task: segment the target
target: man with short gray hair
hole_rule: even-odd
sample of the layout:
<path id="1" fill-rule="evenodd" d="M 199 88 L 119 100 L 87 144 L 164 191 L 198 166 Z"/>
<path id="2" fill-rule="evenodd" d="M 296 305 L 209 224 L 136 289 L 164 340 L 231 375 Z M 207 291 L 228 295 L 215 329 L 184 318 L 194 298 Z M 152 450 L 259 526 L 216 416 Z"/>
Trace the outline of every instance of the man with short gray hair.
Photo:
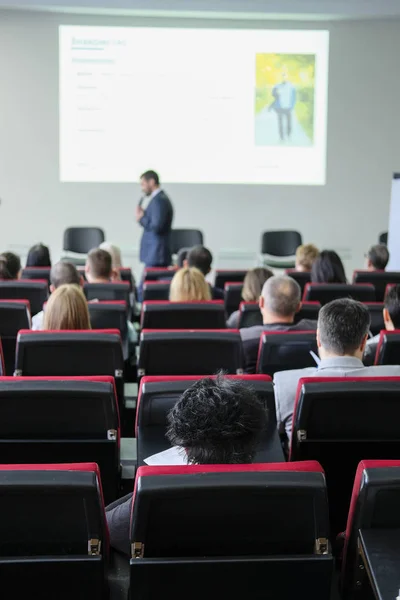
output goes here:
<path id="1" fill-rule="evenodd" d="M 383 365 L 379 366 L 365 367 L 362 361 L 363 354 L 367 343 L 370 324 L 370 315 L 368 309 L 361 303 L 351 299 L 343 298 L 331 302 L 322 307 L 319 313 L 317 335 L 317 342 L 320 359 L 318 366 L 308 368 L 278 372 L 274 376 L 274 389 L 278 427 L 283 434 L 284 430 L 290 442 L 291 437 L 292 421 L 298 383 L 301 378 L 310 377 L 377 377 L 400 376 L 400 366 Z"/>
<path id="2" fill-rule="evenodd" d="M 245 369 L 247 373 L 255 373 L 259 346 L 260 337 L 264 331 L 285 331 L 308 330 L 315 330 L 317 326 L 317 322 L 312 320 L 303 319 L 295 323 L 295 314 L 301 309 L 301 289 L 297 282 L 293 279 L 287 276 L 274 276 L 265 281 L 259 301 L 260 310 L 263 318 L 263 325 L 244 328 L 240 330 L 245 358 Z"/>

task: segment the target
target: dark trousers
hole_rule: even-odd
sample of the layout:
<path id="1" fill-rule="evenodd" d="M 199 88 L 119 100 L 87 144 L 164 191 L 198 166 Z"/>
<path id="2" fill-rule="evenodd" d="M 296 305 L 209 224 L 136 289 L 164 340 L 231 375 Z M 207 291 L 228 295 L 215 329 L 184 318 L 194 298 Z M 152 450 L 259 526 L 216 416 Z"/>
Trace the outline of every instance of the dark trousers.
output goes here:
<path id="1" fill-rule="evenodd" d="M 291 135 L 292 129 L 292 109 L 280 109 L 277 111 L 278 119 L 279 131 L 280 139 L 283 140 L 287 137 L 288 139 Z M 284 130 L 284 120 L 286 120 L 286 136 Z"/>

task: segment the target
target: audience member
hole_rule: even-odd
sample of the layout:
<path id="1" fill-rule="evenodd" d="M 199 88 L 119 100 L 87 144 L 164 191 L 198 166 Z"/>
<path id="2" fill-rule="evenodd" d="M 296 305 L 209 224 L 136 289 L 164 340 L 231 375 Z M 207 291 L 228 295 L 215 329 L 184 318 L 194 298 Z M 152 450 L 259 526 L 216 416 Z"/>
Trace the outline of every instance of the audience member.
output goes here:
<path id="1" fill-rule="evenodd" d="M 367 271 L 384 271 L 389 261 L 390 255 L 387 246 L 383 244 L 379 244 L 371 247 L 368 252 L 366 256 L 367 264 Z"/>
<path id="2" fill-rule="evenodd" d="M 400 285 L 392 286 L 386 295 L 384 305 L 383 314 L 385 329 L 389 331 L 400 329 Z M 380 337 L 380 333 L 372 338 L 368 340 L 364 354 L 363 361 L 365 365 L 373 365 L 375 360 L 376 353 Z"/>
<path id="3" fill-rule="evenodd" d="M 304 272 L 310 272 L 313 264 L 315 260 L 319 257 L 319 250 L 315 245 L 311 244 L 303 244 L 298 247 L 296 251 L 296 256 L 295 267 L 297 271 Z"/>
<path id="4" fill-rule="evenodd" d="M 28 253 L 26 263 L 26 267 L 51 267 L 51 261 L 49 248 L 41 243 L 40 243 L 31 247 Z"/>
<path id="5" fill-rule="evenodd" d="M 319 257 L 313 263 L 311 271 L 311 283 L 346 283 L 347 281 L 343 264 L 337 253 L 331 250 L 325 250 L 321 252 Z"/>
<path id="6" fill-rule="evenodd" d="M 19 257 L 15 254 L 11 252 L 5 252 L 0 255 L 0 280 L 15 280 L 20 278 L 21 272 L 21 262 Z"/>
<path id="7" fill-rule="evenodd" d="M 181 268 L 175 274 L 170 285 L 170 295 L 169 297 L 171 302 L 192 302 L 207 301 L 211 300 L 211 294 L 210 287 L 206 281 L 202 272 L 196 268 Z"/>
<path id="8" fill-rule="evenodd" d="M 317 335 L 317 342 L 321 360 L 318 366 L 308 368 L 275 373 L 274 378 L 275 397 L 278 426 L 281 432 L 285 431 L 289 441 L 291 437 L 293 412 L 298 382 L 301 377 L 353 377 L 400 376 L 400 366 L 383 366 L 365 367 L 362 362 L 363 355 L 367 341 L 370 324 L 370 315 L 368 309 L 360 302 L 348 298 L 335 300 L 322 307 L 319 313 Z"/>
<path id="9" fill-rule="evenodd" d="M 96 248 L 91 250 L 88 254 L 85 269 L 85 273 L 88 283 L 109 283 L 117 278 L 118 278 L 117 271 L 113 267 L 111 254 L 105 250 L 100 248 Z M 132 323 L 128 319 L 127 324 L 130 344 L 135 344 L 137 341 L 137 334 Z"/>
<path id="10" fill-rule="evenodd" d="M 213 257 L 210 251 L 203 246 L 199 245 L 191 248 L 184 263 L 184 266 L 189 267 L 194 267 L 201 271 L 205 277 L 210 273 L 212 269 L 212 265 Z M 221 289 L 215 287 L 211 287 L 212 299 L 217 300 L 224 299 L 224 291 Z"/>
<path id="11" fill-rule="evenodd" d="M 94 248 L 88 254 L 85 269 L 85 273 L 88 283 L 108 283 L 117 275 L 112 265 L 112 256 L 108 251 L 98 248 Z"/>
<path id="12" fill-rule="evenodd" d="M 52 293 L 62 285 L 68 284 L 81 285 L 81 278 L 75 266 L 71 263 L 60 261 L 51 268 L 50 275 L 50 292 Z M 44 312 L 43 310 L 32 317 L 32 330 L 43 330 Z"/>
<path id="13" fill-rule="evenodd" d="M 258 302 L 260 297 L 263 286 L 268 279 L 273 276 L 273 272 L 268 269 L 263 267 L 260 267 L 249 270 L 246 275 L 243 283 L 242 298 L 245 302 Z M 240 311 L 238 310 L 231 314 L 227 322 L 227 327 L 232 328 L 239 328 Z"/>
<path id="14" fill-rule="evenodd" d="M 287 276 L 273 276 L 266 281 L 263 287 L 259 303 L 263 319 L 263 325 L 259 325 L 241 329 L 240 332 L 242 340 L 245 359 L 245 367 L 247 373 L 255 373 L 256 368 L 260 337 L 263 331 L 315 330 L 317 326 L 317 322 L 312 320 L 304 319 L 295 324 L 294 322 L 295 314 L 301 309 L 301 288 L 295 280 Z"/>
<path id="15" fill-rule="evenodd" d="M 100 244 L 99 249 L 104 250 L 110 254 L 112 261 L 112 269 L 118 269 L 123 267 L 121 252 L 120 248 L 117 246 L 108 242 L 104 242 Z"/>
<path id="16" fill-rule="evenodd" d="M 262 433 L 266 427 L 268 418 L 264 406 L 254 393 L 240 381 L 228 379 L 220 375 L 214 379 L 206 378 L 200 380 L 186 390 L 168 415 L 168 424 L 167 437 L 170 443 L 185 449 L 188 464 L 245 464 L 253 461 Z M 124 553 L 129 554 L 129 528 L 132 504 L 132 493 L 106 507 L 106 516 L 109 529 L 111 546 Z"/>
<path id="17" fill-rule="evenodd" d="M 45 310 L 43 330 L 86 330 L 91 328 L 87 302 L 86 298 L 80 286 L 68 284 L 64 284 L 57 288 L 51 295 Z"/>

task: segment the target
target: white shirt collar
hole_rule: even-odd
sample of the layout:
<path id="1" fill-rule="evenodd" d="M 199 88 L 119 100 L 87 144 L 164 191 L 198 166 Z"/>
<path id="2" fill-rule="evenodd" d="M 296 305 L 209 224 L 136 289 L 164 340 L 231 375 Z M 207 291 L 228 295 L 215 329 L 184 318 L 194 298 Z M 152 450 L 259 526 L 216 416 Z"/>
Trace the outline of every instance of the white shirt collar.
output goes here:
<path id="1" fill-rule="evenodd" d="M 151 200 L 157 195 L 161 192 L 161 188 L 159 187 L 153 191 L 148 198 L 149 202 Z"/>

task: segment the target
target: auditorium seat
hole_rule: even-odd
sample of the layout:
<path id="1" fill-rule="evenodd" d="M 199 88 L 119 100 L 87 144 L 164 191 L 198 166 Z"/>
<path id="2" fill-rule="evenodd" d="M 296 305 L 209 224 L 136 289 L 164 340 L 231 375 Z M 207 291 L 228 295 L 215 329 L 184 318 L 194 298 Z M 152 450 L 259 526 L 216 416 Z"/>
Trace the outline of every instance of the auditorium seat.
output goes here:
<path id="1" fill-rule="evenodd" d="M 366 456 L 370 458 L 397 458 L 400 453 L 400 431 L 398 425 L 400 418 L 400 405 L 399 400 L 400 378 L 318 378 L 301 378 L 298 387 L 294 410 L 290 460 L 294 461 L 311 459 L 320 461 L 326 473 L 330 504 L 333 535 L 344 529 L 351 493 L 352 484 L 358 463 Z"/>
<path id="2" fill-rule="evenodd" d="M 272 376 L 275 372 L 293 369 L 298 369 L 316 366 L 315 361 L 310 352 L 318 353 L 315 331 L 265 331 L 261 336 L 260 341 L 256 372 L 267 374 Z"/>
<path id="3" fill-rule="evenodd" d="M 107 503 L 116 499 L 119 487 L 120 473 L 119 445 L 120 437 L 120 429 L 117 400 L 113 377 L 55 377 L 51 378 L 19 377 L 1 377 L 0 382 L 0 438 L 1 460 L 6 463 L 44 463 L 50 460 L 54 463 L 75 462 L 96 462 L 100 468 L 105 498 Z"/>
<path id="4" fill-rule="evenodd" d="M 28 300 L 30 304 L 31 316 L 33 316 L 42 310 L 43 305 L 47 300 L 49 292 L 47 280 L 21 280 L 0 280 L 0 299 L 4 299 L 8 300 L 13 299 L 19 299 Z"/>
<path id="5" fill-rule="evenodd" d="M 42 331 L 21 330 L 18 335 L 17 342 L 15 375 L 27 377 L 48 376 L 81 376 L 108 375 L 115 378 L 120 413 L 122 412 L 124 403 L 124 395 L 123 388 L 124 364 L 120 334 L 118 330 L 112 330 Z"/>
<path id="6" fill-rule="evenodd" d="M 146 267 L 144 271 L 144 281 L 160 281 L 171 280 L 177 271 L 177 267 Z"/>
<path id="7" fill-rule="evenodd" d="M 130 291 L 131 293 L 133 289 L 133 278 L 132 271 L 130 267 L 119 267 L 117 270 L 122 281 L 125 282 L 129 283 Z"/>
<path id="8" fill-rule="evenodd" d="M 229 282 L 233 282 L 242 283 L 247 273 L 247 270 L 215 270 L 215 280 L 214 285 L 215 287 L 223 290 L 225 288 L 225 284 Z"/>
<path id="9" fill-rule="evenodd" d="M 239 308 L 240 315 L 239 318 L 239 329 L 255 326 L 263 324 L 263 319 L 260 310 L 258 302 L 241 302 Z"/>
<path id="10" fill-rule="evenodd" d="M 91 249 L 99 247 L 105 240 L 105 234 L 103 229 L 96 227 L 71 227 L 64 230 L 63 245 L 63 249 L 66 253 L 71 252 L 81 254 L 87 254 Z"/>
<path id="11" fill-rule="evenodd" d="M 225 310 L 227 315 L 229 316 L 235 311 L 239 309 L 240 304 L 242 300 L 242 294 L 243 284 L 240 282 L 227 282 L 224 286 L 225 306 Z"/>
<path id="12" fill-rule="evenodd" d="M 137 448 L 138 466 L 145 464 L 144 459 L 154 454 L 168 449 L 170 445 L 166 437 L 167 415 L 185 390 L 205 376 L 149 376 L 143 377 L 140 384 L 137 407 L 135 433 L 137 440 Z M 238 379 L 251 388 L 263 403 L 268 413 L 268 426 L 260 444 L 259 450 L 253 462 L 278 462 L 285 461 L 277 429 L 274 394 L 272 381 L 270 377 L 263 375 L 227 375 L 228 379 Z"/>
<path id="13" fill-rule="evenodd" d="M 380 333 L 381 330 L 385 329 L 385 325 L 383 317 L 384 302 L 368 302 L 363 304 L 368 308 L 370 314 L 371 320 L 370 331 L 372 334 L 374 336 Z"/>
<path id="14" fill-rule="evenodd" d="M 15 598 L 39 598 L 43 600 L 86 600 L 90 598 L 108 599 L 106 575 L 109 553 L 107 528 L 98 465 L 89 463 L 80 464 L 0 465 L 0 509 L 2 516 L 2 529 L 0 549 L 0 580 L 4 596 Z"/>
<path id="15" fill-rule="evenodd" d="M 140 338 L 140 345 L 138 367 L 139 378 L 145 375 L 205 375 L 212 374 L 222 369 L 230 374 L 242 373 L 243 365 L 242 347 L 240 334 L 238 330 L 226 329 L 216 330 L 202 330 L 142 330 Z"/>
<path id="16" fill-rule="evenodd" d="M 329 532 L 328 510 L 324 475 L 320 466 L 315 462 L 292 464 L 280 463 L 241 465 L 198 465 L 167 467 L 139 467 L 133 496 L 130 532 L 132 555 L 130 563 L 132 598 L 177 597 L 190 595 L 191 600 L 203 600 L 207 598 L 228 598 L 232 600 L 275 598 L 281 600 L 291 600 L 300 594 L 308 600 L 329 600 L 333 562 L 328 540 Z"/>
<path id="17" fill-rule="evenodd" d="M 300 310 L 296 313 L 294 318 L 294 322 L 297 323 L 303 319 L 312 320 L 318 321 L 319 312 L 321 308 L 321 303 L 314 301 L 310 302 L 302 302 Z"/>
<path id="18" fill-rule="evenodd" d="M 383 330 L 380 333 L 380 337 L 376 353 L 375 361 L 375 365 L 400 365 L 400 330 L 389 331 Z"/>
<path id="19" fill-rule="evenodd" d="M 363 302 L 375 302 L 375 290 L 373 284 L 342 284 L 308 283 L 305 287 L 303 297 L 303 301 L 318 301 L 323 305 L 333 300 L 341 298 L 351 298 Z"/>
<path id="20" fill-rule="evenodd" d="M 360 532 L 379 531 L 386 537 L 389 530 L 396 530 L 397 541 L 400 528 L 400 514 L 398 508 L 400 504 L 400 460 L 364 460 L 359 463 L 355 478 L 348 517 L 345 538 L 345 544 L 342 568 L 342 585 L 343 599 L 348 600 L 358 597 L 364 598 L 363 592 L 367 577 L 365 570 L 360 568 L 358 541 Z M 385 556 L 382 548 L 382 568 L 387 569 L 391 556 Z M 397 589 L 390 595 L 394 600 Z"/>
<path id="21" fill-rule="evenodd" d="M 224 329 L 226 323 L 224 305 L 224 301 L 190 302 L 147 301 L 142 304 L 141 323 L 141 329 Z"/>
<path id="22" fill-rule="evenodd" d="M 24 329 L 28 329 L 31 327 L 30 308 L 29 301 L 25 300 L 0 300 L 0 337 L 3 348 L 5 370 L 5 374 L 12 375 L 15 367 L 15 354 L 17 335 L 19 330 Z"/>
<path id="23" fill-rule="evenodd" d="M 356 284 L 370 283 L 374 286 L 375 290 L 376 301 L 380 302 L 384 301 L 386 286 L 389 284 L 400 284 L 400 272 L 388 271 L 354 271 L 353 276 L 353 283 Z"/>
<path id="24" fill-rule="evenodd" d="M 22 271 L 21 278 L 23 279 L 42 280 L 46 280 L 50 286 L 50 275 L 51 267 L 25 267 Z"/>
<path id="25" fill-rule="evenodd" d="M 98 302 L 92 302 L 88 303 L 89 315 L 92 329 L 96 330 L 99 329 L 117 329 L 120 333 L 123 351 L 124 360 L 127 360 L 129 355 L 129 342 L 127 316 L 126 305 L 125 301 L 100 301 Z"/>
<path id="26" fill-rule="evenodd" d="M 170 281 L 161 280 L 157 281 L 144 281 L 143 286 L 143 301 L 152 301 L 156 300 L 158 301 L 162 300 L 167 301 L 169 300 L 170 286 Z"/>
<path id="27" fill-rule="evenodd" d="M 306 284 L 311 282 L 311 272 L 306 272 L 298 271 L 295 269 L 286 269 L 285 274 L 290 277 L 294 279 L 300 286 L 302 293 L 304 292 L 304 287 L 305 289 Z"/>

